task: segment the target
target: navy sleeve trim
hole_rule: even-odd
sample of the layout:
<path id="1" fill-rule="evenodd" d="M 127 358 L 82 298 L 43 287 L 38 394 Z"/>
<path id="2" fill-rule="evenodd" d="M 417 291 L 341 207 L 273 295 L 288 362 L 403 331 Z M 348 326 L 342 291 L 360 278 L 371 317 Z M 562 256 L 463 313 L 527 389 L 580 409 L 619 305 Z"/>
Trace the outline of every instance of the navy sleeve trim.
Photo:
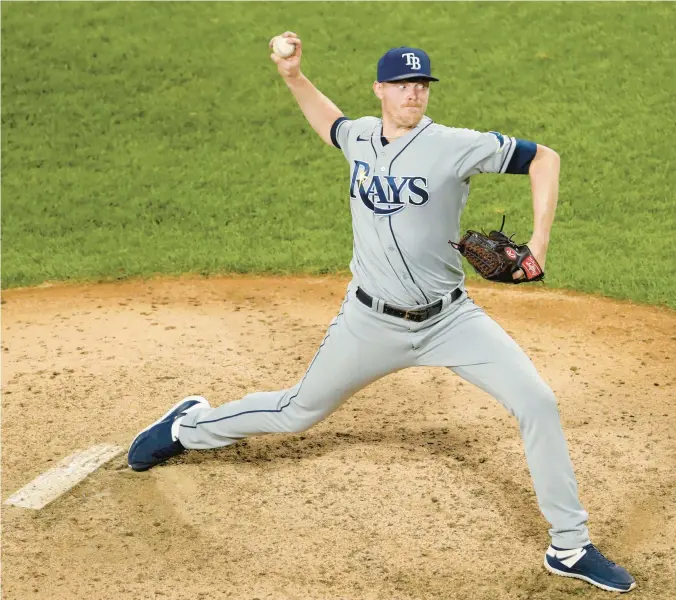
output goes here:
<path id="1" fill-rule="evenodd" d="M 515 138 L 509 137 L 508 138 L 507 146 L 504 150 L 504 157 L 501 163 L 500 167 L 499 172 L 502 173 L 506 172 L 505 168 L 505 164 L 510 154 L 513 144 L 515 144 Z"/>
<path id="2" fill-rule="evenodd" d="M 341 148 L 338 142 L 337 135 L 337 131 L 340 124 L 344 121 L 349 120 L 343 116 L 337 119 L 333 124 L 330 131 L 330 135 L 331 141 L 336 148 L 341 149 Z"/>
<path id="3" fill-rule="evenodd" d="M 517 138 L 515 148 L 513 154 L 505 172 L 511 174 L 528 174 L 530 165 L 536 154 L 537 150 L 537 144 L 533 142 L 520 139 Z"/>

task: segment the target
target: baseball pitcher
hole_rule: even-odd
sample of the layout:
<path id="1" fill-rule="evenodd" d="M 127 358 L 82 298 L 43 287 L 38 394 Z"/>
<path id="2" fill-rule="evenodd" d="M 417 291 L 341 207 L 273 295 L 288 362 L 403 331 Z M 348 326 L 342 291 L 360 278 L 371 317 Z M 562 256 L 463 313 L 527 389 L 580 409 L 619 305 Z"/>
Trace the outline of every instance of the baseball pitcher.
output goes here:
<path id="1" fill-rule="evenodd" d="M 491 394 L 518 421 L 529 468 L 540 509 L 550 525 L 552 541 L 544 556 L 544 567 L 554 574 L 581 579 L 608 591 L 628 592 L 637 585 L 627 570 L 605 558 L 590 541 L 586 513 L 578 497 L 577 484 L 560 421 L 555 396 L 518 344 L 466 294 L 461 252 L 483 276 L 506 282 L 524 282 L 542 279 L 558 194 L 560 156 L 548 147 L 500 133 L 450 127 L 436 123 L 425 114 L 433 78 L 429 56 L 419 48 L 392 48 L 379 59 L 373 91 L 381 106 L 381 117 L 348 118 L 301 73 L 302 41 L 289 31 L 271 41 L 272 59 L 310 125 L 324 142 L 343 152 L 349 168 L 345 191 L 349 198 L 354 237 L 351 276 L 344 301 L 301 380 L 288 390 L 254 393 L 214 408 L 201 396 L 189 396 L 136 436 L 127 454 L 130 468 L 143 471 L 189 449 L 210 449 L 229 445 L 250 436 L 279 432 L 302 432 L 329 415 L 354 393 L 385 375 L 411 366 L 441 366 Z M 472 178 L 482 173 L 528 175 L 531 181 L 534 221 L 532 237 L 526 245 L 516 245 L 502 233 L 494 231 L 488 236 L 460 235 L 460 217 L 469 195 Z"/>

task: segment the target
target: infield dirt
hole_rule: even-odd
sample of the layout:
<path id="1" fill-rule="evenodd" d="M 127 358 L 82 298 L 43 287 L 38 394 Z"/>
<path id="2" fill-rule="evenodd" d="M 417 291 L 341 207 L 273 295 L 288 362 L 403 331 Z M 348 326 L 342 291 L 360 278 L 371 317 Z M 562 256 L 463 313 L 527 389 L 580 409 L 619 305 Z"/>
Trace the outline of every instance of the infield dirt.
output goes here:
<path id="1" fill-rule="evenodd" d="M 144 474 L 130 471 L 123 454 L 41 512 L 3 505 L 3 598 L 10 599 L 360 599 L 456 599 L 460 600 L 606 598 L 611 596 L 582 582 L 550 576 L 541 565 L 549 528 L 538 510 L 522 450 L 517 424 L 492 398 L 444 369 L 416 368 L 394 374 L 359 392 L 328 419 L 302 434 L 253 438 L 222 450 L 193 452 Z M 62 286 L 6 291 L 3 295 L 2 500 L 70 453 L 100 443 L 128 444 L 135 434 L 185 394 L 204 394 L 215 406 L 253 391 L 287 388 L 301 377 L 345 295 L 345 278 L 240 278 L 166 279 L 83 286 Z M 594 542 L 636 576 L 639 585 L 630 597 L 656 600 L 676 598 L 676 401 L 676 312 L 537 288 L 512 288 L 472 284 L 469 294 L 523 346 L 555 392 Z"/>

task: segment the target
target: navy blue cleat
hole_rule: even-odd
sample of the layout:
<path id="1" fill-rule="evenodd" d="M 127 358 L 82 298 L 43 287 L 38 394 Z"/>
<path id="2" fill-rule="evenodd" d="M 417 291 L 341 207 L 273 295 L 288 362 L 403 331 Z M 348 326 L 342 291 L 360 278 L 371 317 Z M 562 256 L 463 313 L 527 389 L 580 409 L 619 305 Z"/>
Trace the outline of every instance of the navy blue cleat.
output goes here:
<path id="1" fill-rule="evenodd" d="M 173 457 L 183 453 L 185 449 L 178 439 L 172 435 L 172 426 L 177 418 L 182 417 L 191 410 L 210 406 L 207 400 L 200 396 L 189 396 L 175 405 L 164 415 L 158 420 L 140 432 L 131 443 L 128 453 L 128 466 L 135 471 L 144 471 Z"/>
<path id="2" fill-rule="evenodd" d="M 635 579 L 622 567 L 607 559 L 592 543 L 581 548 L 565 550 L 550 546 L 545 554 L 544 565 L 549 572 L 566 577 L 578 578 L 607 591 L 618 592 L 628 592 L 636 587 Z"/>

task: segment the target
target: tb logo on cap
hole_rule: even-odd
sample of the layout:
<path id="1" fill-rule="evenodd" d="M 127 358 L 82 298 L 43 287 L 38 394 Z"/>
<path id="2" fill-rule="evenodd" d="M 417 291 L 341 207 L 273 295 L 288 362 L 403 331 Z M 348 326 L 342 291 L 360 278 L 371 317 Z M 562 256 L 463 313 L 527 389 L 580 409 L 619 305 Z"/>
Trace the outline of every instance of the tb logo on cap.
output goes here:
<path id="1" fill-rule="evenodd" d="M 420 70 L 421 66 L 420 58 L 413 53 L 405 53 L 401 56 L 406 59 L 406 66 L 410 66 L 412 70 Z"/>

